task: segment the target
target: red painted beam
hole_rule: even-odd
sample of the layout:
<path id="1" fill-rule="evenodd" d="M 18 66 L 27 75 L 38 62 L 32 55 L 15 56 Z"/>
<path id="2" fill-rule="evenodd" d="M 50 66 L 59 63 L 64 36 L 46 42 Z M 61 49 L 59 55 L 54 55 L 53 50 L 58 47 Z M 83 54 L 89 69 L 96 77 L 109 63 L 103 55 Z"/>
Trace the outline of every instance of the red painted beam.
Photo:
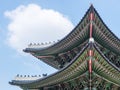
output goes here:
<path id="1" fill-rule="evenodd" d="M 93 27 L 92 23 L 93 19 L 93 13 L 91 11 L 90 16 L 90 38 L 92 38 Z"/>
<path id="2" fill-rule="evenodd" d="M 90 59 L 88 63 L 89 63 L 89 73 L 92 73 L 92 60 Z"/>
<path id="3" fill-rule="evenodd" d="M 89 50 L 89 56 L 90 58 L 88 62 L 89 68 L 89 73 L 92 73 L 92 62 L 91 58 L 93 55 L 93 50 Z"/>

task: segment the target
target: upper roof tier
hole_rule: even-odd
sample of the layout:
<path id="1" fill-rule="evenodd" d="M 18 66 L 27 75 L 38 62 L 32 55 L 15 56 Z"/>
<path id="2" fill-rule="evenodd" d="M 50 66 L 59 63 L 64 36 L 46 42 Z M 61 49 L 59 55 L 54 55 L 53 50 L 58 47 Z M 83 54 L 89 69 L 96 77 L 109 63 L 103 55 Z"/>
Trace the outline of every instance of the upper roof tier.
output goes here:
<path id="1" fill-rule="evenodd" d="M 120 56 L 120 39 L 114 35 L 111 31 L 105 24 L 93 6 L 92 4 L 82 19 L 76 27 L 65 37 L 61 40 L 55 43 L 48 45 L 44 46 L 46 47 L 41 47 L 38 45 L 35 47 L 29 47 L 23 50 L 26 52 L 30 53 L 36 57 L 43 60 L 43 61 L 52 66 L 58 69 L 59 69 L 59 65 L 58 60 L 56 64 L 56 57 L 60 56 L 63 57 L 62 54 L 68 53 L 72 51 L 77 51 L 72 49 L 74 49 L 79 46 L 80 47 L 84 46 L 88 41 L 90 37 L 94 38 L 95 42 L 99 44 L 105 48 L 109 50 L 115 54 L 119 56 Z M 92 31 L 90 31 L 90 29 L 91 27 L 92 29 Z M 91 26 L 92 24 L 92 27 Z"/>

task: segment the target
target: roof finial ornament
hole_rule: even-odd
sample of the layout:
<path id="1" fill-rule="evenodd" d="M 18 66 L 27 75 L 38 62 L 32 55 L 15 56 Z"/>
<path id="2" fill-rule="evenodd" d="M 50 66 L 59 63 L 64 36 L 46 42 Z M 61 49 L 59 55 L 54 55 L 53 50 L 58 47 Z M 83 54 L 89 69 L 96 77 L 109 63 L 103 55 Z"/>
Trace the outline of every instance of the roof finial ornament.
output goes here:
<path id="1" fill-rule="evenodd" d="M 92 3 L 90 3 L 90 12 L 93 12 L 94 8 L 94 7 Z"/>
<path id="2" fill-rule="evenodd" d="M 90 3 L 90 6 L 93 7 L 93 3 Z"/>

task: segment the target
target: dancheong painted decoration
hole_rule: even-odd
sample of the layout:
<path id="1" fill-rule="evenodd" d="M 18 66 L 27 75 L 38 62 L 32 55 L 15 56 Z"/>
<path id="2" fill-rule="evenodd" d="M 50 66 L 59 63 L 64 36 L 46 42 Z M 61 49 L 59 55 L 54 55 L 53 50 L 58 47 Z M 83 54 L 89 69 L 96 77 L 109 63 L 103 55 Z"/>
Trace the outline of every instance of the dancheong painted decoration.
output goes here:
<path id="1" fill-rule="evenodd" d="M 45 45 L 38 44 L 34 45 L 30 44 L 28 48 L 24 49 L 24 53 L 25 52 L 32 54 L 32 55 L 58 70 L 57 72 L 50 75 L 44 75 L 44 77 L 34 76 L 33 77 L 27 76 L 23 77 L 19 75 L 13 80 L 9 82 L 11 85 L 15 85 L 18 86 L 24 90 L 120 90 L 120 39 L 114 35 L 111 31 L 105 24 L 93 6 L 92 4 L 78 25 L 65 37 L 61 40 L 55 43 L 43 44 Z"/>

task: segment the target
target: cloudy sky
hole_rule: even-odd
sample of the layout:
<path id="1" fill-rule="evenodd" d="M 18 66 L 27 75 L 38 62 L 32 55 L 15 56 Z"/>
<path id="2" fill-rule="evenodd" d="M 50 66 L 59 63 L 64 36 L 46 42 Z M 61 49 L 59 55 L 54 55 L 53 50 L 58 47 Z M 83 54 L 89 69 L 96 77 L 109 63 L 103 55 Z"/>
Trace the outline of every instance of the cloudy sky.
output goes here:
<path id="1" fill-rule="evenodd" d="M 8 0 L 2 0 L 4 1 L 0 1 L 0 61 L 1 59 L 0 68 L 1 73 L 0 76 L 0 89 L 3 90 L 21 90 L 20 88 L 13 86 L 9 85 L 8 82 L 12 80 L 17 74 L 24 75 L 40 75 L 44 73 L 46 73 L 50 74 L 56 71 L 56 70 L 49 66 L 32 56 L 23 52 L 22 50 L 27 47 L 28 43 L 43 43 L 51 41 L 56 41 L 61 39 L 69 33 L 79 22 L 82 18 L 89 7 L 91 3 L 92 3 L 98 12 L 105 23 L 110 29 L 114 34 L 120 38 L 120 22 L 119 24 L 120 18 L 120 5 L 119 7 L 120 1 L 118 0 L 110 0 L 112 1 L 106 0 L 55 0 L 16 0 L 12 1 Z"/>

